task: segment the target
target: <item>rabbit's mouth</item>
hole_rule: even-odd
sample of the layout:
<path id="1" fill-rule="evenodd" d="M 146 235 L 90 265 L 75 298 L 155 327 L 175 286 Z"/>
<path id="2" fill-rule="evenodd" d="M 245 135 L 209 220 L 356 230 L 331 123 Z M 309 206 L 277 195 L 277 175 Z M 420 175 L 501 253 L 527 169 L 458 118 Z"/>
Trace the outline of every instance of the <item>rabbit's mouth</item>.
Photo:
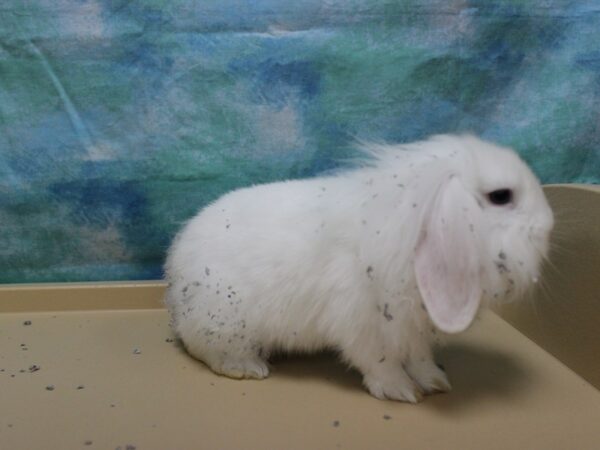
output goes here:
<path id="1" fill-rule="evenodd" d="M 483 291 L 483 301 L 490 304 L 507 303 L 519 300 L 528 291 L 538 283 L 542 258 L 541 253 L 537 252 L 527 255 L 509 255 L 499 250 L 487 268 L 487 277 L 483 278 L 488 280 L 487 286 Z"/>
<path id="2" fill-rule="evenodd" d="M 546 231 L 542 232 L 538 230 L 536 230 L 529 233 L 528 240 L 529 243 L 538 258 L 539 262 L 540 263 L 548 258 L 549 246 L 550 231 Z"/>

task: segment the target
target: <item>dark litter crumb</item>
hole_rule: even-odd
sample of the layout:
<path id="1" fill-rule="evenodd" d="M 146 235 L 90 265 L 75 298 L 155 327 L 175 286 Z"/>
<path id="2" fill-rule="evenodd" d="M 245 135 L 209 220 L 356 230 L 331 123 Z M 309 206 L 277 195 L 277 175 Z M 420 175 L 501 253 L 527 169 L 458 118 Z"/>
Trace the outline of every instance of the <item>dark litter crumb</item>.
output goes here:
<path id="1" fill-rule="evenodd" d="M 138 355 L 142 353 L 140 349 L 138 348 L 134 348 L 133 350 L 133 354 Z"/>
<path id="2" fill-rule="evenodd" d="M 90 440 L 88 440 L 83 443 L 85 444 L 83 445 L 90 446 L 94 443 Z"/>
<path id="3" fill-rule="evenodd" d="M 85 386 L 83 385 L 79 385 L 75 388 L 78 390 L 81 390 L 85 388 Z"/>
<path id="4" fill-rule="evenodd" d="M 40 370 L 40 366 L 33 364 L 35 365 L 31 365 L 28 370 L 29 370 L 30 373 L 32 373 Z"/>
<path id="5" fill-rule="evenodd" d="M 171 338 L 167 338 L 166 337 L 165 342 L 169 343 L 173 343 L 174 341 L 175 340 Z"/>
<path id="6" fill-rule="evenodd" d="M 53 385 L 47 385 L 45 389 L 49 391 L 53 391 L 55 388 L 55 386 Z"/>
<path id="7" fill-rule="evenodd" d="M 383 414 L 383 419 L 386 420 L 391 420 L 392 417 L 389 415 L 385 414 L 384 416 Z"/>
<path id="8" fill-rule="evenodd" d="M 29 320 L 27 320 L 23 322 L 23 325 L 25 326 L 29 326 L 33 323 Z"/>
<path id="9" fill-rule="evenodd" d="M 332 422 L 333 427 L 338 427 L 340 426 L 340 422 L 339 420 L 335 420 L 334 422 L 333 420 L 333 424 Z"/>
<path id="10" fill-rule="evenodd" d="M 387 303 L 385 303 L 383 313 L 384 318 L 388 321 L 394 320 L 393 319 L 393 315 L 390 314 L 388 310 L 389 308 L 389 304 Z"/>

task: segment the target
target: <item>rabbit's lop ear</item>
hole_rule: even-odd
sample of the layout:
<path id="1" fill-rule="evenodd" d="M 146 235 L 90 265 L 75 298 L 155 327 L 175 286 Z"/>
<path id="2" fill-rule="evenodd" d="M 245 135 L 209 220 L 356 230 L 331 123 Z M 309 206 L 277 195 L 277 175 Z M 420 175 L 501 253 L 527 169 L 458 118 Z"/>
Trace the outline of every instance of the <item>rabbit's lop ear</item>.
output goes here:
<path id="1" fill-rule="evenodd" d="M 434 324 L 444 332 L 452 333 L 462 331 L 470 325 L 477 311 L 481 297 L 479 241 L 481 218 L 481 210 L 475 199 L 465 188 L 458 178 L 450 177 L 440 187 L 424 222 L 423 237 L 416 250 L 415 269 L 417 284 L 427 311 Z"/>

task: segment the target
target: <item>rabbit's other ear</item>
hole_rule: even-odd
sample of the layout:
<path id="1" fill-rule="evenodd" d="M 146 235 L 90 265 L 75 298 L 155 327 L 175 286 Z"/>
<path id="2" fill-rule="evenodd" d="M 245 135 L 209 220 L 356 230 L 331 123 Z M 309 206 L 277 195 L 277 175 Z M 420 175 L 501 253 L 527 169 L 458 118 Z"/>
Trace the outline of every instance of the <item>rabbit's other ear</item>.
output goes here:
<path id="1" fill-rule="evenodd" d="M 417 284 L 427 311 L 432 321 L 440 330 L 450 333 L 460 332 L 470 325 L 477 311 L 481 298 L 481 269 L 480 262 L 482 249 L 480 245 L 481 233 L 482 211 L 472 194 L 466 189 L 458 178 L 454 176 L 444 181 L 438 190 L 423 224 L 423 237 L 416 249 L 415 270 Z"/>

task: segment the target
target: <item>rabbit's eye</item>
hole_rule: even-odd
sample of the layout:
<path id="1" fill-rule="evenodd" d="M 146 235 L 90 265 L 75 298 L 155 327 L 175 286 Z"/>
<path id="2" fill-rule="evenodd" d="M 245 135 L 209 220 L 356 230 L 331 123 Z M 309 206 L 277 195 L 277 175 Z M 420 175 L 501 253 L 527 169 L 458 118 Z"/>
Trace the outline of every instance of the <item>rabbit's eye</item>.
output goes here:
<path id="1" fill-rule="evenodd" d="M 513 198 L 513 193 L 511 189 L 499 189 L 489 192 L 487 195 L 489 201 L 494 205 L 499 205 L 499 206 L 508 204 L 512 202 Z"/>

